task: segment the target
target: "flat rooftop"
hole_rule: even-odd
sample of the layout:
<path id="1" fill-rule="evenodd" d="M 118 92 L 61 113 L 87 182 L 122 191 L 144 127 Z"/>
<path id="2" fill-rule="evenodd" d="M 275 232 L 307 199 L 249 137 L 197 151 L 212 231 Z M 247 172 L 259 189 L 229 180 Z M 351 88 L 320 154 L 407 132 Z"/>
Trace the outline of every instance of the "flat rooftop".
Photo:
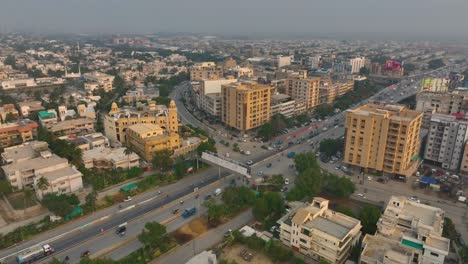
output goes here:
<path id="1" fill-rule="evenodd" d="M 368 260 L 364 258 L 379 261 L 376 263 L 386 263 L 385 260 L 389 258 L 395 262 L 391 263 L 405 263 L 409 264 L 411 259 L 412 254 L 410 249 L 406 248 L 399 243 L 399 241 L 389 239 L 379 235 L 366 235 L 363 241 L 365 245 L 364 249 L 361 254 L 361 260 Z"/>
<path id="2" fill-rule="evenodd" d="M 104 159 L 116 161 L 120 161 L 124 159 L 130 158 L 130 160 L 138 159 L 139 157 L 137 154 L 133 153 L 129 155 L 129 158 L 125 153 L 125 148 L 108 148 L 100 147 L 98 148 L 94 148 L 83 152 L 83 159 L 84 161 L 92 159 Z"/>
<path id="3" fill-rule="evenodd" d="M 344 238 L 351 230 L 352 229 L 335 221 L 332 221 L 332 219 L 321 217 L 319 216 L 312 220 L 305 223 L 304 222 L 304 226 L 310 229 L 316 229 L 321 231 L 334 237 L 339 239 L 340 240 Z"/>
<path id="4" fill-rule="evenodd" d="M 364 116 L 377 115 L 388 116 L 388 118 L 400 121 L 410 121 L 422 115 L 422 113 L 414 110 L 409 109 L 403 106 L 398 105 L 386 104 L 375 104 L 369 103 L 358 107 L 354 109 L 347 110 L 348 113 L 352 113 L 356 115 Z"/>
<path id="5" fill-rule="evenodd" d="M 51 154 L 51 156 L 46 158 L 40 156 L 38 157 L 27 160 L 27 162 L 20 162 L 7 165 L 3 166 L 2 169 L 7 173 L 17 171 L 39 170 L 45 168 L 60 164 L 61 163 L 68 163 L 67 159 L 62 158 L 58 156 L 55 154 Z"/>
<path id="6" fill-rule="evenodd" d="M 81 172 L 76 169 L 76 168 L 69 166 L 63 168 L 48 172 L 42 173 L 40 174 L 44 177 L 50 182 L 54 181 L 63 177 L 77 176 L 81 175 Z"/>
<path id="7" fill-rule="evenodd" d="M 10 160 L 14 162 L 32 158 L 39 156 L 40 152 L 43 151 L 47 151 L 48 149 L 48 145 L 46 142 L 38 141 L 31 141 L 18 146 L 9 147 L 4 150 L 4 153 L 1 154 L 4 159 L 6 160 Z"/>

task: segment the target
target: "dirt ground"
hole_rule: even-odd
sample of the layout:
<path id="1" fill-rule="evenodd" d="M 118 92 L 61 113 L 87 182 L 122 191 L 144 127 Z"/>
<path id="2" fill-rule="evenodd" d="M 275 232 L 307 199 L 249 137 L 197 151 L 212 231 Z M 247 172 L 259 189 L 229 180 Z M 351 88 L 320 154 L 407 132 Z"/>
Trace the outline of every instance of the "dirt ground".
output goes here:
<path id="1" fill-rule="evenodd" d="M 225 259 L 231 261 L 235 261 L 236 263 L 243 264 L 251 263 L 254 264 L 273 264 L 273 262 L 268 259 L 269 258 L 260 253 L 253 251 L 242 245 L 238 244 L 235 245 L 231 246 L 223 249 L 223 252 L 220 258 Z M 252 260 L 249 262 L 245 260 L 240 256 L 240 252 L 245 249 L 248 252 L 252 254 L 253 256 Z"/>
<path id="2" fill-rule="evenodd" d="M 183 226 L 173 233 L 173 235 L 176 240 L 179 244 L 183 244 L 199 236 L 204 233 L 208 231 L 208 226 L 207 219 L 205 218 L 196 218 L 186 225 Z"/>

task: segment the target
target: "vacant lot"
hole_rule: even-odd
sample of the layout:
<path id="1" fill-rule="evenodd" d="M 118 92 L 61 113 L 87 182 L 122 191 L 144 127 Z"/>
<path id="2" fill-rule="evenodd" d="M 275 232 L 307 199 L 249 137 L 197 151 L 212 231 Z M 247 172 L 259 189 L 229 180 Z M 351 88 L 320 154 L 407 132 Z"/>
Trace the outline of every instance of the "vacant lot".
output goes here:
<path id="1" fill-rule="evenodd" d="M 223 252 L 220 258 L 235 262 L 241 264 L 251 263 L 260 264 L 273 264 L 273 262 L 269 260 L 269 258 L 262 254 L 249 249 L 245 246 L 239 244 L 235 244 L 235 245 L 228 247 L 224 248 Z M 247 261 L 242 258 L 240 254 L 243 250 L 246 250 L 247 252 L 252 254 L 253 258 L 249 261 Z"/>
<path id="2" fill-rule="evenodd" d="M 25 196 L 25 194 L 23 193 L 15 193 L 8 196 L 8 200 L 12 207 L 16 210 L 20 210 L 28 208 L 37 204 L 35 200 L 35 196 Z"/>
<path id="3" fill-rule="evenodd" d="M 199 236 L 204 233 L 208 230 L 208 226 L 207 219 L 205 218 L 197 218 L 192 221 L 186 225 L 183 226 L 173 233 L 173 236 L 179 244 L 183 244 Z"/>

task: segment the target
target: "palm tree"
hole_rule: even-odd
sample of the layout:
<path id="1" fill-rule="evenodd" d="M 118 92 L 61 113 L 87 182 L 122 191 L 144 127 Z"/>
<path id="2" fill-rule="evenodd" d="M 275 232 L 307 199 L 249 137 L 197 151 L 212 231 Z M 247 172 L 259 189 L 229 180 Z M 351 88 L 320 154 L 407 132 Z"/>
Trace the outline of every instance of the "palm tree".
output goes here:
<path id="1" fill-rule="evenodd" d="M 129 145 L 127 145 L 124 150 L 124 154 L 127 155 L 128 169 L 130 169 L 130 158 L 129 156 L 134 153 L 133 152 L 128 146 Z"/>
<path id="2" fill-rule="evenodd" d="M 41 191 L 41 197 L 43 197 L 43 191 L 47 190 L 48 189 L 50 185 L 47 179 L 43 177 L 42 177 L 40 178 L 39 178 L 36 184 L 36 185 Z"/>

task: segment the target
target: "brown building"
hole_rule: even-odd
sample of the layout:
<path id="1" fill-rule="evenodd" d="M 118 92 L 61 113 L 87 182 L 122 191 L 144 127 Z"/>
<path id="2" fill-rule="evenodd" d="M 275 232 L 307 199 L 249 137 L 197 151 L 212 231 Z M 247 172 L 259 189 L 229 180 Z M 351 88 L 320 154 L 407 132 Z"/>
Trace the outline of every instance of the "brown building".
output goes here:
<path id="1" fill-rule="evenodd" d="M 422 119 L 422 113 L 408 109 L 404 106 L 392 105 L 388 105 L 366 104 L 357 108 L 346 111 L 345 128 L 346 128 L 344 162 L 353 165 L 366 169 L 381 171 L 392 174 L 410 176 L 416 171 L 419 164 L 418 157 L 420 146 L 420 130 Z"/>
<path id="2" fill-rule="evenodd" d="M 243 131 L 249 130 L 260 126 L 269 121 L 270 117 L 270 113 L 271 87 L 253 82 L 243 83 L 236 83 L 226 84 L 221 86 L 221 120 L 228 126 Z"/>
<path id="3" fill-rule="evenodd" d="M 28 119 L 22 119 L 24 120 L 19 120 L 14 123 L 0 124 L 0 147 L 3 148 L 21 144 L 25 142 L 33 140 L 33 138 L 37 136 L 37 132 L 38 124 L 35 122 Z"/>
<path id="4" fill-rule="evenodd" d="M 215 65 L 217 64 L 213 62 L 201 62 L 203 63 L 198 63 L 190 67 L 190 79 L 193 80 L 215 80 L 223 77 L 223 68 L 219 66 Z"/>
<path id="5" fill-rule="evenodd" d="M 18 119 L 19 117 L 19 113 L 14 104 L 6 104 L 1 107 L 0 108 L 0 114 L 1 122 L 6 123 L 7 121 L 7 117 L 11 117 L 15 119 Z M 10 120 L 9 120 L 10 122 L 12 121 Z"/>
<path id="6" fill-rule="evenodd" d="M 308 77 L 307 72 L 303 71 L 297 76 L 290 76 L 286 81 L 286 89 L 285 93 L 290 96 L 297 101 L 305 101 L 306 109 L 310 109 L 315 107 L 319 105 L 319 97 L 320 77 Z"/>

